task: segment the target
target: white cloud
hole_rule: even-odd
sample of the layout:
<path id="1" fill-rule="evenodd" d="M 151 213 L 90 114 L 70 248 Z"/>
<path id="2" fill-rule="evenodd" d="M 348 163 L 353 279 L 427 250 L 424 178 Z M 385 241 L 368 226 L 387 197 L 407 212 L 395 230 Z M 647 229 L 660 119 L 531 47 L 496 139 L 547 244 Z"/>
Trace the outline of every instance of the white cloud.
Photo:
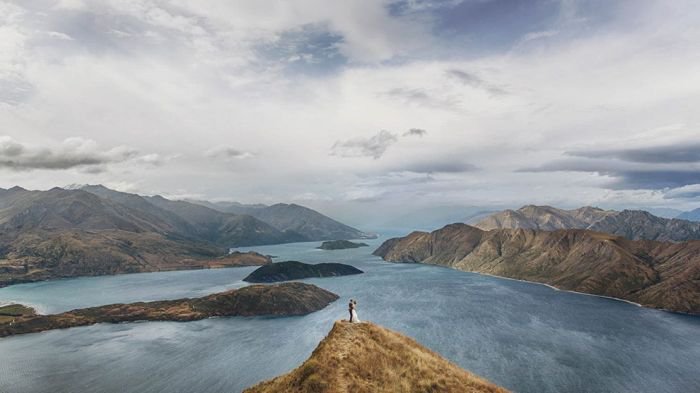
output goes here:
<path id="1" fill-rule="evenodd" d="M 638 6 L 633 15 L 619 14 L 609 25 L 593 26 L 576 35 L 559 23 L 526 35 L 527 46 L 467 52 L 480 44 L 478 37 L 451 47 L 444 35 L 433 34 L 434 20 L 415 14 L 431 10 L 433 3 L 415 2 L 407 15 L 391 16 L 384 1 L 328 2 L 317 0 L 248 2 L 201 0 L 62 1 L 40 15 L 20 2 L 0 4 L 0 128 L 9 138 L 0 142 L 0 153 L 7 161 L 20 144 L 22 167 L 70 167 L 65 170 L 36 170 L 31 178 L 6 169 L 0 187 L 21 184 L 41 189 L 60 184 L 92 182 L 137 185 L 141 191 L 234 198 L 241 201 L 284 200 L 290 195 L 305 195 L 311 200 L 400 200 L 405 203 L 502 203 L 555 202 L 574 204 L 644 200 L 664 204 L 663 197 L 605 188 L 610 178 L 588 173 L 514 173 L 519 168 L 536 166 L 565 157 L 564 153 L 594 144 L 616 150 L 625 146 L 670 143 L 696 137 L 700 120 L 700 43 L 697 5 L 682 0 L 673 7 L 651 1 Z M 277 62 L 260 57 L 259 46 L 272 42 L 283 45 L 284 32 L 317 25 L 342 38 L 336 49 L 345 58 L 324 73 L 290 73 L 287 61 L 294 53 Z M 82 25 L 67 17 L 85 12 L 101 17 L 99 25 Z M 418 127 L 430 131 L 424 138 L 400 138 L 407 130 Z M 42 163 L 37 152 L 48 148 L 52 158 Z M 574 9 L 563 16 L 584 23 Z M 58 143 L 79 134 L 84 142 Z M 448 74 L 447 69 L 467 73 L 466 79 Z M 77 173 L 82 166 L 104 173 Z M 130 148 L 141 153 L 124 158 Z M 221 162 L 235 162 L 236 172 Z M 246 185 L 230 190 L 232 183 Z"/>

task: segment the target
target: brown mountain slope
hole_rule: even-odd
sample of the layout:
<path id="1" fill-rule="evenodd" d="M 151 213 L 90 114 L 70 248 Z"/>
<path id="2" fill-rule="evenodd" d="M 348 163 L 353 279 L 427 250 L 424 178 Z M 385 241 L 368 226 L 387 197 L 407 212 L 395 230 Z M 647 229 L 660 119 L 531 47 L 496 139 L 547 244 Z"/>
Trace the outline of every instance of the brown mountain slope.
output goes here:
<path id="1" fill-rule="evenodd" d="M 289 373 L 247 389 L 243 393 L 384 393 L 421 392 L 467 393 L 474 392 L 506 392 L 506 390 L 490 383 L 462 369 L 422 346 L 410 338 L 371 323 L 352 324 L 345 322 L 336 322 L 327 337 L 322 340 L 309 359 L 296 369 Z"/>
<path id="2" fill-rule="evenodd" d="M 690 313 L 700 313 L 700 241 L 678 243 L 647 241 L 632 241 L 621 237 L 585 230 L 538 231 L 530 229 L 506 229 L 485 231 L 463 224 L 453 224 L 431 233 L 415 232 L 405 237 L 388 240 L 373 253 L 391 262 L 418 262 L 447 266 L 457 269 L 550 284 L 558 288 L 630 300 L 646 306 Z"/>
<path id="3" fill-rule="evenodd" d="M 310 284 L 300 283 L 286 283 L 277 285 L 254 285 L 194 299 L 187 298 L 183 299 L 108 305 L 74 310 L 63 313 L 50 315 L 37 315 L 30 309 L 25 308 L 19 313 L 9 316 L 0 322 L 0 337 L 103 323 L 115 323 L 139 321 L 175 321 L 182 322 L 199 320 L 212 317 L 231 316 L 284 316 L 305 315 L 323 308 L 339 298 L 335 294 Z"/>
<path id="4" fill-rule="evenodd" d="M 68 230 L 38 230 L 23 232 L 3 241 L 0 234 L 0 287 L 11 284 L 69 277 L 208 268 L 263 265 L 271 262 L 270 258 L 256 253 L 235 253 L 228 256 L 224 250 L 206 243 L 195 242 L 184 239 L 171 238 L 158 233 L 146 232 L 141 233 L 117 230 L 90 231 Z"/>
<path id="5" fill-rule="evenodd" d="M 559 209 L 549 206 L 540 206 L 528 205 L 516 210 L 505 210 L 487 217 L 478 222 L 474 226 L 484 230 L 521 228 L 553 231 L 560 229 L 586 229 L 613 234 L 635 240 L 684 241 L 700 239 L 700 222 L 692 222 L 687 220 L 662 218 L 641 210 L 626 210 L 620 211 L 604 210 L 592 207 L 584 207 L 572 210 Z"/>

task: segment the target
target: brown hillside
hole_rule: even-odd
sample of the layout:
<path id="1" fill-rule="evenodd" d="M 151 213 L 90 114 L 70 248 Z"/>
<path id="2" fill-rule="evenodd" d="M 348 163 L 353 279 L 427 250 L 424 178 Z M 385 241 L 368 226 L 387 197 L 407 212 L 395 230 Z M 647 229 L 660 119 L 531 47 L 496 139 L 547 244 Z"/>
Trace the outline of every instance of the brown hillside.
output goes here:
<path id="1" fill-rule="evenodd" d="M 688 313 L 700 313 L 700 241 L 678 243 L 651 241 L 633 241 L 617 236 L 580 229 L 571 230 L 541 231 L 530 229 L 505 229 L 485 231 L 463 224 L 452 224 L 431 233 L 415 232 L 402 238 L 388 240 L 375 251 L 375 255 L 382 256 L 386 261 L 436 264 L 457 269 L 550 284 L 558 288 L 625 299 L 652 307 Z"/>
<path id="2" fill-rule="evenodd" d="M 244 391 L 244 393 L 385 393 L 433 392 L 437 393 L 506 392 L 506 390 L 490 383 L 464 370 L 424 347 L 408 337 L 371 323 L 352 324 L 347 322 L 336 322 L 327 337 L 322 340 L 309 359 L 299 367 L 289 373 L 257 385 Z"/>

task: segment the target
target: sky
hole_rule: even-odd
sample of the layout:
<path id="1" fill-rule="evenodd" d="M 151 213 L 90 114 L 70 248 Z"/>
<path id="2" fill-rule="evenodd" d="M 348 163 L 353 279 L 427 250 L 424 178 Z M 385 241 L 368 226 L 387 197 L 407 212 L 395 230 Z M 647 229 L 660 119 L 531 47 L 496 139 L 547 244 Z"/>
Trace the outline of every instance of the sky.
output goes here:
<path id="1" fill-rule="evenodd" d="M 21 0 L 0 2 L 0 187 L 43 189 L 74 184 L 101 184 L 123 191 L 171 197 L 262 203 L 296 202 L 356 224 L 428 208 L 444 206 L 516 207 L 526 204 L 547 204 L 566 208 L 591 205 L 609 208 L 663 207 L 687 210 L 700 206 L 700 3 L 694 0 L 529 0 L 359 0 L 330 2 L 326 0 Z"/>

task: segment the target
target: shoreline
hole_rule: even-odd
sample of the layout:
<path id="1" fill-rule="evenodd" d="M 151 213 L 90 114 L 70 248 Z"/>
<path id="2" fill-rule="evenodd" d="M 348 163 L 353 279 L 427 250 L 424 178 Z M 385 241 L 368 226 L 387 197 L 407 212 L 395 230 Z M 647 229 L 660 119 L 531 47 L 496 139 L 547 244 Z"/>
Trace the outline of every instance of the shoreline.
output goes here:
<path id="1" fill-rule="evenodd" d="M 601 295 L 583 292 L 572 290 L 562 289 L 554 286 L 550 284 L 539 282 L 500 276 L 488 273 L 484 273 L 472 271 L 468 271 L 468 272 L 491 277 L 508 280 L 528 283 L 542 285 L 556 291 L 572 293 L 582 295 L 590 296 L 623 302 L 643 308 L 648 308 L 657 310 L 668 311 L 678 313 L 678 312 L 662 309 L 644 306 L 645 305 L 628 300 L 605 295 Z M 456 270 L 465 271 L 458 269 L 453 269 Z M 689 315 L 696 315 L 694 314 L 686 314 Z"/>
<path id="2" fill-rule="evenodd" d="M 628 300 L 614 297 L 570 290 L 558 288 L 550 284 L 539 282 L 502 276 L 493 274 L 475 271 L 459 269 L 451 266 L 431 263 L 417 262 L 399 262 L 387 261 L 382 258 L 385 262 L 392 263 L 398 263 L 417 264 L 440 267 L 462 272 L 476 274 L 501 279 L 521 282 L 546 286 L 553 290 L 557 291 L 589 296 L 627 303 L 641 308 L 666 312 L 681 315 L 695 317 L 700 317 L 700 314 L 690 313 L 663 308 L 659 308 L 648 306 Z"/>

